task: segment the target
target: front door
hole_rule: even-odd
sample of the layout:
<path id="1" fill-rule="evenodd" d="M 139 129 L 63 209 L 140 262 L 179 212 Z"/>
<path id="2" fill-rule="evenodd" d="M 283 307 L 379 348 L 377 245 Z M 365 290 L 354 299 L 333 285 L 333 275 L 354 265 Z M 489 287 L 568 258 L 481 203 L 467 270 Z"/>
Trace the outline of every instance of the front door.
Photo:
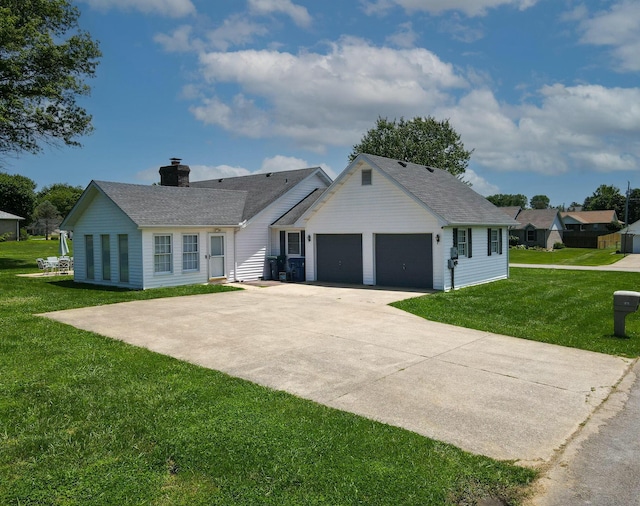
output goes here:
<path id="1" fill-rule="evenodd" d="M 212 278 L 225 277 L 225 254 L 224 235 L 210 235 L 209 262 L 209 277 Z"/>

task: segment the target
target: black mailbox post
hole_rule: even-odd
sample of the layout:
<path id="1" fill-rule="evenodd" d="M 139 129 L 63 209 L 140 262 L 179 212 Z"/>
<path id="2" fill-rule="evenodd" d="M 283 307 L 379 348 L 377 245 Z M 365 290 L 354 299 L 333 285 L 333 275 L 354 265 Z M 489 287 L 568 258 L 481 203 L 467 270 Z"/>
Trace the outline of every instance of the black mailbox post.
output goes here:
<path id="1" fill-rule="evenodd" d="M 625 336 L 625 320 L 627 315 L 637 311 L 640 303 L 640 292 L 630 291 L 616 291 L 614 294 L 614 333 L 616 336 L 623 337 Z"/>

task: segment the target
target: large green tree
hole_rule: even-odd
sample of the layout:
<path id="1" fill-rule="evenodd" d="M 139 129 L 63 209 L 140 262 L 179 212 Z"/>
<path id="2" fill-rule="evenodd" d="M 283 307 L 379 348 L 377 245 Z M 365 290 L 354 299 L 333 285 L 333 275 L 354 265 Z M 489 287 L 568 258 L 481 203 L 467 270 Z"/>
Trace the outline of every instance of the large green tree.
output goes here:
<path id="1" fill-rule="evenodd" d="M 549 208 L 550 200 L 546 195 L 536 195 L 531 198 L 530 203 L 532 209 L 545 209 Z"/>
<path id="2" fill-rule="evenodd" d="M 25 218 L 28 223 L 36 205 L 36 192 L 35 194 L 36 183 L 32 180 L 24 176 L 18 175 L 12 175 L 0 172 L 0 210 Z M 28 224 L 24 222 L 21 224 Z"/>
<path id="3" fill-rule="evenodd" d="M 619 188 L 611 185 L 600 185 L 593 194 L 585 199 L 583 206 L 583 210 L 587 211 L 594 210 L 615 210 L 620 221 L 624 221 L 625 217 L 625 196 L 621 194 Z"/>
<path id="4" fill-rule="evenodd" d="M 519 194 L 497 194 L 485 197 L 496 206 L 499 207 L 519 207 L 523 209 L 527 208 L 528 199 L 525 195 Z"/>
<path id="5" fill-rule="evenodd" d="M 453 129 L 448 120 L 438 121 L 430 116 L 425 118 L 419 117 L 409 120 L 402 118 L 398 121 L 379 117 L 374 128 L 370 129 L 354 147 L 349 157 L 350 162 L 360 153 L 365 153 L 387 157 L 443 169 L 457 176 L 463 175 L 468 165 L 472 152 L 465 149 L 459 134 Z"/>
<path id="6" fill-rule="evenodd" d="M 45 239 L 48 240 L 51 231 L 60 224 L 61 217 L 55 206 L 47 200 L 45 200 L 36 206 L 33 216 L 35 223 L 40 227 L 44 229 L 45 235 Z"/>
<path id="7" fill-rule="evenodd" d="M 79 186 L 74 186 L 64 183 L 57 183 L 46 187 L 45 187 L 37 193 L 37 201 L 40 203 L 46 200 L 53 204 L 63 218 L 66 216 L 80 197 L 83 191 L 83 188 Z"/>
<path id="8" fill-rule="evenodd" d="M 92 132 L 91 117 L 76 101 L 78 97 L 88 95 L 91 89 L 83 80 L 94 75 L 100 53 L 97 42 L 93 41 L 88 33 L 80 30 L 78 23 L 79 11 L 69 0 L 0 0 L 0 154 L 27 152 L 38 153 L 44 144 L 64 144 L 74 146 L 80 145 L 76 137 Z"/>

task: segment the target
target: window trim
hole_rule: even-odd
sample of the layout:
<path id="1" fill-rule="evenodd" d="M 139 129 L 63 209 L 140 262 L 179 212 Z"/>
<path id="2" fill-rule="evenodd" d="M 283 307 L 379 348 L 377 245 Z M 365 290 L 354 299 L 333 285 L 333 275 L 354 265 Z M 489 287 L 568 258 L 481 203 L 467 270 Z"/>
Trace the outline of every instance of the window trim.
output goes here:
<path id="1" fill-rule="evenodd" d="M 302 243 L 303 239 L 301 235 L 300 231 L 290 231 L 286 233 L 286 256 L 298 256 L 302 255 Z M 297 247 L 297 251 L 291 251 L 291 247 L 292 243 L 290 241 L 290 236 L 297 236 L 298 240 Z"/>
<path id="2" fill-rule="evenodd" d="M 372 169 L 362 169 L 361 174 L 361 185 L 364 186 L 371 186 L 372 184 Z"/>
<path id="3" fill-rule="evenodd" d="M 530 227 L 526 229 L 525 234 L 526 242 L 536 242 L 537 238 L 537 232 L 535 228 L 531 227 Z M 530 233 L 533 234 L 533 239 L 530 239 L 529 236 Z"/>
<path id="4" fill-rule="evenodd" d="M 169 233 L 163 234 L 162 232 L 157 234 L 153 234 L 153 269 L 154 275 L 168 275 L 173 274 L 173 234 Z M 161 237 L 165 237 L 169 238 L 169 253 L 158 253 L 156 240 Z M 169 262 L 168 260 L 169 270 L 167 271 L 158 271 L 158 263 L 157 261 L 161 256 L 164 257 L 168 256 Z"/>
<path id="5" fill-rule="evenodd" d="M 503 238 L 502 228 L 488 228 L 488 257 L 494 254 L 501 255 L 503 254 L 503 248 L 502 244 Z M 494 232 L 495 234 L 495 240 L 494 237 Z"/>
<path id="6" fill-rule="evenodd" d="M 182 272 L 200 272 L 200 248 L 199 233 L 182 233 Z M 191 251 L 185 251 L 185 239 L 189 237 L 195 237 L 195 250 Z M 191 268 L 185 268 L 185 261 L 190 257 L 192 262 L 195 257 L 195 267 Z"/>
<path id="7" fill-rule="evenodd" d="M 472 258 L 472 228 L 453 228 L 453 246 L 457 249 L 459 257 Z M 460 241 L 460 232 L 464 232 L 464 241 Z"/>

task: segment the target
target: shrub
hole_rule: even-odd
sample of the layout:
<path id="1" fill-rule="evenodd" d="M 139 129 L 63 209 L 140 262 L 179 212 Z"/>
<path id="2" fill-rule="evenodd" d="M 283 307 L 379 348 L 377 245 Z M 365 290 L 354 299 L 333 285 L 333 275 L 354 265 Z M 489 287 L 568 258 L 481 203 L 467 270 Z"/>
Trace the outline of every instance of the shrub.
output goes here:
<path id="1" fill-rule="evenodd" d="M 553 249 L 556 250 L 557 250 L 565 248 L 565 245 L 561 242 L 556 242 L 555 244 L 554 242 Z"/>

